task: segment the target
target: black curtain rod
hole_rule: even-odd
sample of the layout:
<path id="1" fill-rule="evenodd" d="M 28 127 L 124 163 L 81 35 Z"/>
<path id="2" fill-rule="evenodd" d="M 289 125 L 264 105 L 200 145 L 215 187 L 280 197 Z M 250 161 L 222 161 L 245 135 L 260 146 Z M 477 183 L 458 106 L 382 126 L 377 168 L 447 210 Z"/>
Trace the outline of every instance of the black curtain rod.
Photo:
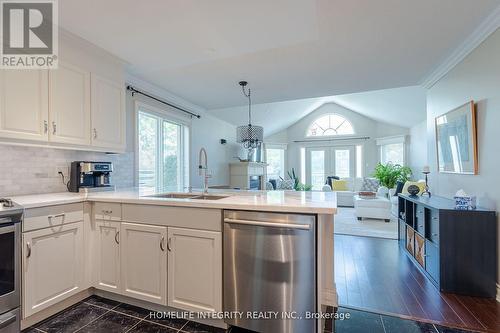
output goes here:
<path id="1" fill-rule="evenodd" d="M 316 139 L 304 140 L 300 140 L 292 141 L 295 143 L 302 143 L 321 142 L 341 141 L 344 140 L 369 140 L 370 138 L 371 137 L 364 136 L 362 137 L 351 137 L 341 138 L 321 139 Z"/>
<path id="2" fill-rule="evenodd" d="M 132 92 L 132 96 L 136 93 L 140 94 L 156 101 L 174 108 L 178 110 L 188 114 L 192 117 L 201 118 L 201 115 L 193 113 L 182 108 L 162 100 L 158 98 L 146 93 L 139 90 L 129 85 L 128 84 L 127 89 L 128 90 Z"/>

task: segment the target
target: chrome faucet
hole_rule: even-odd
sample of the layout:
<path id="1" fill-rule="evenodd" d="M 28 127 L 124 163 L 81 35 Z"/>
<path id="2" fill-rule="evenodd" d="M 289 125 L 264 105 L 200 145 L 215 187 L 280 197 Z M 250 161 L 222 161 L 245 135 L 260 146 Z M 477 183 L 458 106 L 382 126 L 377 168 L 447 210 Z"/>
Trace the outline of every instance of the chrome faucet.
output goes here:
<path id="1" fill-rule="evenodd" d="M 208 160 L 206 150 L 202 147 L 199 152 L 199 175 L 204 177 L 203 193 L 208 193 L 208 180 L 211 176 L 208 173 Z"/>

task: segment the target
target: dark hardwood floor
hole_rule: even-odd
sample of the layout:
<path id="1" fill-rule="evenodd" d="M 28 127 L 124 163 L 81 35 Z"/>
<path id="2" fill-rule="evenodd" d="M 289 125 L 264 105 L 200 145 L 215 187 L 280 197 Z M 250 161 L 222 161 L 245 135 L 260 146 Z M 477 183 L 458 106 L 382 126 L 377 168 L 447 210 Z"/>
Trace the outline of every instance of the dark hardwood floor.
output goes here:
<path id="1" fill-rule="evenodd" d="M 400 251 L 396 240 L 342 235 L 335 235 L 335 280 L 339 296 L 340 306 L 362 309 L 379 313 L 391 314 L 406 318 L 426 321 L 434 323 L 476 330 L 500 332 L 500 304 L 493 299 L 487 299 L 440 293 L 412 263 L 406 255 Z"/>

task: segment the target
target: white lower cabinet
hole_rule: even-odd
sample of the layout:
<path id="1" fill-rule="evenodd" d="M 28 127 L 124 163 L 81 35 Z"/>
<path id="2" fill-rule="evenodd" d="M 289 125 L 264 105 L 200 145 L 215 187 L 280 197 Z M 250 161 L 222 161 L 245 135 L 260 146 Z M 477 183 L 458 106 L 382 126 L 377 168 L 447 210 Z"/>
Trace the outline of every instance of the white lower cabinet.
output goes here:
<path id="1" fill-rule="evenodd" d="M 95 282 L 94 286 L 95 288 L 112 292 L 120 292 L 120 237 L 120 222 L 101 220 L 95 220 L 95 228 L 93 231 L 94 252 Z"/>
<path id="2" fill-rule="evenodd" d="M 83 222 L 77 222 L 23 233 L 23 303 L 23 317 L 25 318 L 65 299 L 81 291 L 84 283 L 84 249 Z"/>
<path id="3" fill-rule="evenodd" d="M 167 227 L 122 222 L 120 231 L 121 253 L 121 274 L 122 294 L 139 299 L 159 304 L 166 305 L 167 285 L 167 255 L 166 251 Z"/>
<path id="4" fill-rule="evenodd" d="M 222 241 L 221 232 L 168 227 L 168 246 L 169 250 L 168 259 L 168 306 L 190 311 L 222 311 Z"/>

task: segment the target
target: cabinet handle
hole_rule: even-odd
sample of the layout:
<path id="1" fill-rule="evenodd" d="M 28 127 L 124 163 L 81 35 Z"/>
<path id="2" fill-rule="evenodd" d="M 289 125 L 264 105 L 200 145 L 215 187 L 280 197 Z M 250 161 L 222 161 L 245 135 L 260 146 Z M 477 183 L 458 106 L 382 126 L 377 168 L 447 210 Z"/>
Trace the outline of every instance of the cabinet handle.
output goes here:
<path id="1" fill-rule="evenodd" d="M 160 241 L 160 247 L 161 251 L 165 252 L 163 251 L 165 251 L 164 246 L 164 237 L 162 237 Z"/>
<path id="2" fill-rule="evenodd" d="M 96 139 L 97 137 L 97 129 L 95 128 L 93 128 L 93 138 Z"/>
<path id="3" fill-rule="evenodd" d="M 437 233 L 433 233 L 432 236 L 438 236 L 438 234 Z"/>
<path id="4" fill-rule="evenodd" d="M 53 130 L 53 134 L 56 134 L 57 128 L 55 121 L 53 121 L 52 124 Z"/>
<path id="5" fill-rule="evenodd" d="M 28 259 L 31 255 L 31 246 L 29 242 L 26 243 L 27 252 L 26 256 Z"/>
<path id="6" fill-rule="evenodd" d="M 54 218 L 63 217 L 63 218 L 65 217 L 65 213 L 59 213 L 61 214 L 52 215 L 48 215 L 48 218 L 49 220 Z"/>
<path id="7" fill-rule="evenodd" d="M 170 253 L 172 251 L 171 246 L 171 238 L 172 237 L 168 238 L 167 245 L 167 249 Z"/>
<path id="8" fill-rule="evenodd" d="M 114 212 L 111 210 L 102 210 L 102 213 L 105 215 L 110 215 Z"/>
<path id="9" fill-rule="evenodd" d="M 121 244 L 119 242 L 119 233 L 121 232 L 117 231 L 115 234 L 115 241 L 117 244 Z"/>
<path id="10" fill-rule="evenodd" d="M 47 134 L 48 132 L 48 121 L 46 120 L 44 120 L 44 134 Z"/>

